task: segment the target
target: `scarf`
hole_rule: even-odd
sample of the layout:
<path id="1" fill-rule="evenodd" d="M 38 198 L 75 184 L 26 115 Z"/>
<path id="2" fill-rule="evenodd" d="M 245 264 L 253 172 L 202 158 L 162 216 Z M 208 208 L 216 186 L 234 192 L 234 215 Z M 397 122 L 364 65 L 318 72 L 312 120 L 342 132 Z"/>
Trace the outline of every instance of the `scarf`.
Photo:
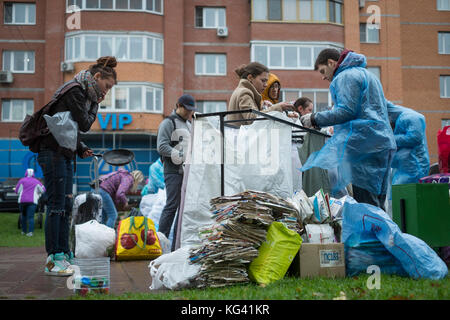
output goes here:
<path id="1" fill-rule="evenodd" d="M 93 102 L 97 103 L 98 101 L 102 96 L 101 90 L 100 89 L 96 81 L 92 75 L 88 70 L 81 70 L 74 78 L 82 87 L 87 93 L 90 100 Z"/>

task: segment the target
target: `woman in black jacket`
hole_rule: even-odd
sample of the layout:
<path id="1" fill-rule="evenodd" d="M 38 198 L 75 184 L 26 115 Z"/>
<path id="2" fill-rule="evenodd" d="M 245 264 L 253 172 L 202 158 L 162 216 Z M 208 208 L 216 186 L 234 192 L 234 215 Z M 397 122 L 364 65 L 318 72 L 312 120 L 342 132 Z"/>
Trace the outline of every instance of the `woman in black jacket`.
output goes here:
<path id="1" fill-rule="evenodd" d="M 74 86 L 64 93 L 52 107 L 48 115 L 53 116 L 69 111 L 71 118 L 78 128 L 74 132 L 74 150 L 60 145 L 57 132 L 50 133 L 39 141 L 38 162 L 44 173 L 44 184 L 47 191 L 47 214 L 45 222 L 45 244 L 48 257 L 45 266 L 45 273 L 49 275 L 66 276 L 73 274 L 73 269 L 69 266 L 73 255 L 69 248 L 69 219 L 72 208 L 73 169 L 72 162 L 76 160 L 76 155 L 82 158 L 91 157 L 94 152 L 81 141 L 79 131 L 85 132 L 89 131 L 96 118 L 99 103 L 103 100 L 107 93 L 117 81 L 117 75 L 115 69 L 117 62 L 115 57 L 100 57 L 95 64 L 91 65 L 88 70 L 83 70 L 76 75 L 74 79 L 66 83 L 56 91 L 55 96 L 66 86 Z"/>

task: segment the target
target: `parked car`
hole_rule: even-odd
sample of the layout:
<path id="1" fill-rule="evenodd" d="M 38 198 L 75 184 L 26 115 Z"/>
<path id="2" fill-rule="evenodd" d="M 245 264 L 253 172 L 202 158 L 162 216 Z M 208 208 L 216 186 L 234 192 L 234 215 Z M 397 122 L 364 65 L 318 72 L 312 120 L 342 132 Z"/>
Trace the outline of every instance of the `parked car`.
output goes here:
<path id="1" fill-rule="evenodd" d="M 21 178 L 7 178 L 6 180 L 0 183 L 0 211 L 7 212 L 20 212 L 19 208 L 18 199 L 18 195 L 15 193 L 14 188 L 20 179 Z"/>

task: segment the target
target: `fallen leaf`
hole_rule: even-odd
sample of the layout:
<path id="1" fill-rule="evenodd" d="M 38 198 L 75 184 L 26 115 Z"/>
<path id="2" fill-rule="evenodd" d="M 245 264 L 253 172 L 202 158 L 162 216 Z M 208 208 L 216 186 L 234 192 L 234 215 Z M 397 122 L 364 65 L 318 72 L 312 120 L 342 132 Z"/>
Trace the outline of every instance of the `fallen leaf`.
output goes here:
<path id="1" fill-rule="evenodd" d="M 347 300 L 345 292 L 341 291 L 339 296 L 332 299 L 335 300 Z"/>

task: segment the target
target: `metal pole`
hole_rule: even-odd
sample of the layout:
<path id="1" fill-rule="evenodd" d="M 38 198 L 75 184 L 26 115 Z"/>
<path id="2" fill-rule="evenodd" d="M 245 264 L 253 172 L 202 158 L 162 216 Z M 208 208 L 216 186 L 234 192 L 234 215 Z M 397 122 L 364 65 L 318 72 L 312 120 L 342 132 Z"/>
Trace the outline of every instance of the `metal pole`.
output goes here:
<path id="1" fill-rule="evenodd" d="M 225 159 L 224 150 L 224 119 L 225 115 L 221 114 L 220 117 L 220 122 L 221 142 L 221 196 L 224 196 L 224 189 L 225 185 L 224 180 L 225 180 L 224 173 L 224 163 Z"/>

